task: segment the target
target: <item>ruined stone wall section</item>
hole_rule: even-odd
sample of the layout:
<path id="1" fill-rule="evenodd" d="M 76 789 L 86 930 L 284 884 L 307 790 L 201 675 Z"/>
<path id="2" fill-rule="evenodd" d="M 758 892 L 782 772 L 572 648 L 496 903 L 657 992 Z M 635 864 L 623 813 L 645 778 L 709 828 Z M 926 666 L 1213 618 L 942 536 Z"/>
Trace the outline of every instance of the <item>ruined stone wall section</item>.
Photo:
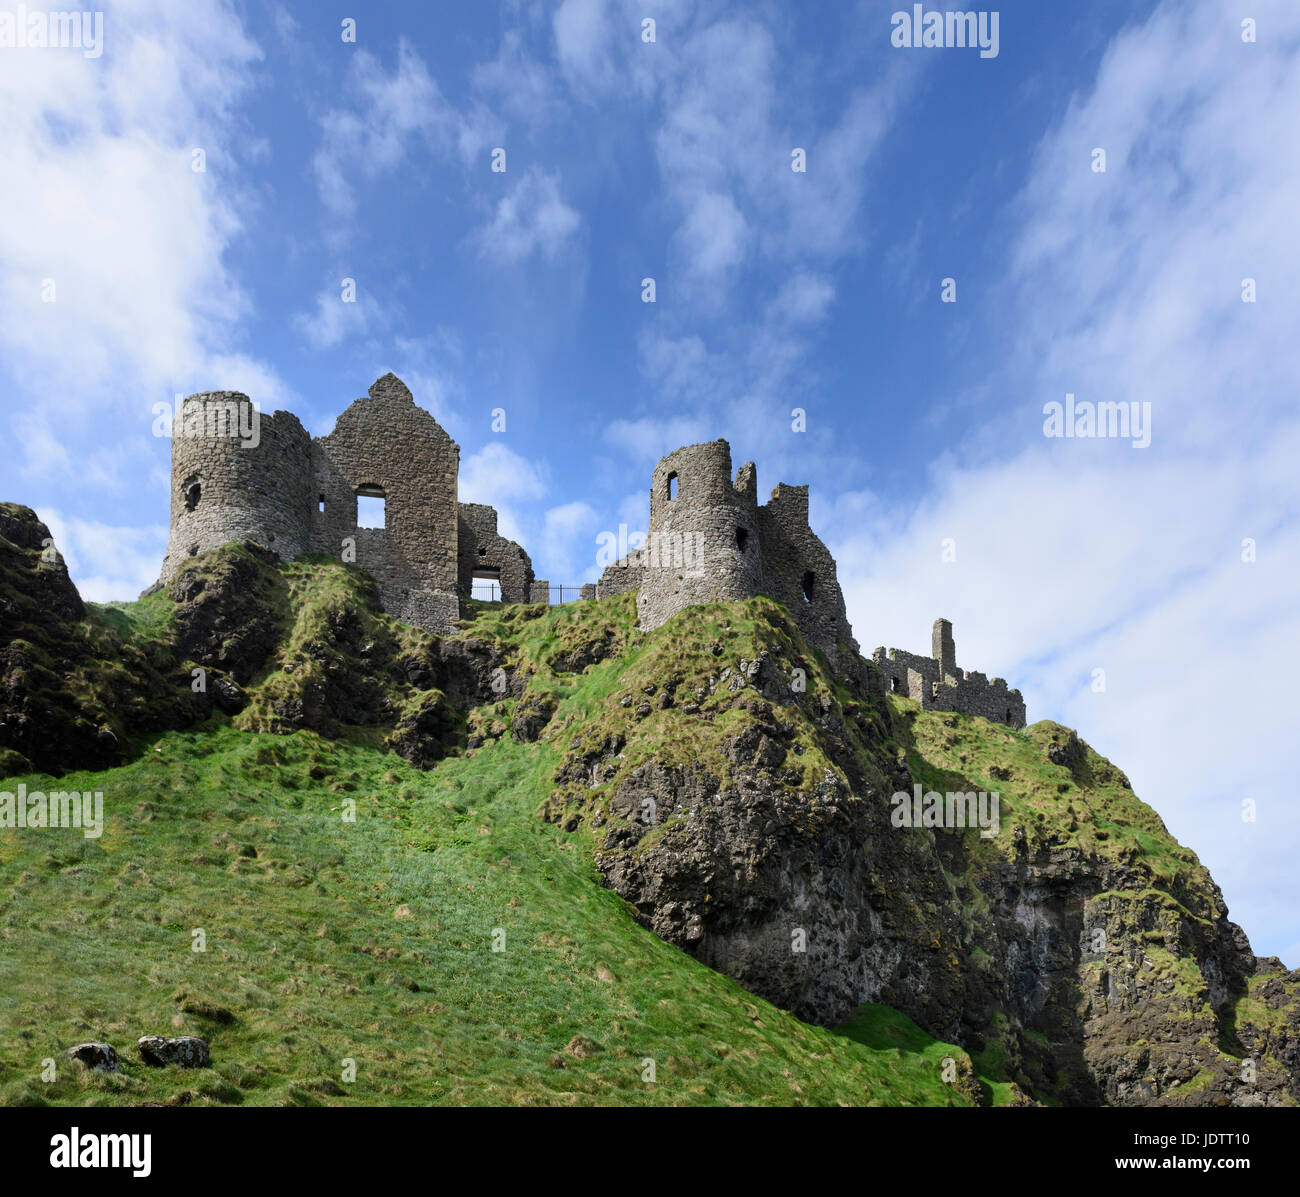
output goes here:
<path id="1" fill-rule="evenodd" d="M 952 632 L 951 621 L 941 618 L 935 621 L 932 628 L 932 656 L 939 664 L 940 677 L 956 680 L 959 676 L 956 664 L 955 643 Z"/>
<path id="2" fill-rule="evenodd" d="M 960 670 L 955 663 L 955 649 L 950 621 L 940 619 L 935 622 L 932 637 L 932 651 L 938 656 L 924 657 L 893 648 L 887 651 L 882 647 L 873 650 L 872 659 L 885 677 L 886 690 L 904 695 L 918 702 L 927 710 L 951 711 L 985 718 L 1017 728 L 1025 727 L 1027 720 L 1026 706 L 1020 691 L 1009 689 L 1003 678 L 988 679 L 982 672 Z"/>
<path id="3" fill-rule="evenodd" d="M 811 530 L 808 518 L 808 486 L 777 485 L 766 505 L 759 509 L 766 593 L 790 609 L 807 642 L 821 649 L 832 662 L 856 658 L 860 651 L 848 621 L 845 603 L 837 578 L 836 562 L 824 544 Z"/>
<path id="4" fill-rule="evenodd" d="M 765 506 L 757 504 L 757 473 L 752 461 L 741 465 L 732 481 L 730 446 L 722 440 L 683 447 L 661 459 L 652 475 L 649 531 L 646 544 L 605 569 L 596 589 L 600 598 L 636 589 L 639 626 L 650 631 L 690 605 L 767 595 L 785 604 L 808 641 L 838 663 L 843 655 L 856 657 L 859 650 L 849 625 L 833 557 L 808 525 L 808 487 L 778 486 Z"/>
<path id="5" fill-rule="evenodd" d="M 606 567 L 596 585 L 596 597 L 600 599 L 643 589 L 646 577 L 646 569 L 642 562 L 642 553 L 640 549 L 632 551 L 627 557 Z"/>
<path id="6" fill-rule="evenodd" d="M 1020 690 L 1008 690 L 1007 682 L 1001 678 L 988 679 L 983 673 L 963 671 L 956 684 L 940 684 L 930 705 L 931 709 L 957 712 L 978 716 L 1016 728 L 1026 726 L 1026 708 Z"/>
<path id="7" fill-rule="evenodd" d="M 247 394 L 225 391 L 195 394 L 184 401 L 173 426 L 169 542 L 159 578 L 166 583 L 189 557 L 233 541 L 252 540 L 290 560 L 308 550 L 309 538 L 310 438 L 294 414 L 282 411 L 270 416 L 256 411 Z M 255 434 L 245 439 L 239 435 L 240 428 Z"/>
<path id="8" fill-rule="evenodd" d="M 939 664 L 932 658 L 924 657 L 894 648 L 889 649 L 887 655 L 884 647 L 879 647 L 873 652 L 872 659 L 884 674 L 886 690 L 913 699 L 925 706 L 935 686 L 939 684 Z"/>
<path id="9" fill-rule="evenodd" d="M 355 563 L 375 576 L 385 611 L 439 633 L 451 631 L 459 614 L 458 581 L 458 545 L 459 515 L 457 497 L 459 449 L 429 413 L 418 407 L 406 385 L 388 373 L 342 413 L 331 433 L 312 442 L 313 501 L 310 505 L 312 551 L 343 556 L 350 541 L 355 547 Z M 385 500 L 385 528 L 357 528 L 357 495 L 360 490 L 378 491 Z"/>
<path id="10" fill-rule="evenodd" d="M 499 515 L 492 506 L 460 503 L 459 508 L 458 551 L 458 584 L 462 598 L 471 596 L 474 571 L 497 571 L 500 590 L 500 601 L 512 603 L 529 602 L 534 581 L 531 559 L 519 544 L 500 536 L 497 529 Z"/>
<path id="11" fill-rule="evenodd" d="M 256 414 L 248 397 L 236 392 L 207 392 L 185 400 L 173 431 L 170 539 L 160 578 L 166 582 L 188 557 L 237 540 L 253 540 L 288 560 L 312 551 L 353 561 L 374 575 L 387 613 L 436 633 L 452 632 L 477 571 L 497 571 L 503 602 L 548 602 L 550 592 L 520 545 L 499 535 L 495 508 L 457 502 L 459 448 L 396 376 L 388 373 L 343 412 L 330 435 L 312 440 L 292 413 Z M 808 487 L 779 484 L 763 507 L 757 504 L 757 475 L 753 462 L 742 465 L 732 480 L 730 446 L 723 439 L 681 448 L 660 460 L 652 475 L 647 543 L 605 570 L 598 584 L 581 588 L 584 599 L 636 591 L 640 627 L 650 631 L 690 605 L 767 595 L 787 606 L 808 642 L 842 667 L 859 658 L 832 555 L 808 525 Z M 1021 727 L 1027 722 L 1023 697 L 1003 681 L 957 668 L 951 623 L 941 619 L 933 625 L 931 657 L 880 648 L 872 655 L 888 690 L 911 697 L 929 709 L 958 711 Z M 357 525 L 359 492 L 385 499 L 385 527 L 364 529 Z"/>

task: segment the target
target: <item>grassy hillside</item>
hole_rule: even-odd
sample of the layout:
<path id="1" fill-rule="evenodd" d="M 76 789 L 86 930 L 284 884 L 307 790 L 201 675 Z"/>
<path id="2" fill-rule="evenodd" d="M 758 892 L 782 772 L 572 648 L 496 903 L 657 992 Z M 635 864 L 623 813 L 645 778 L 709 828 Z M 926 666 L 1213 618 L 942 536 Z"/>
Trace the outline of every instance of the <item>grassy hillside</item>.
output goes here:
<path id="1" fill-rule="evenodd" d="M 136 762 L 113 770 L 64 776 L 54 788 L 103 790 L 107 829 L 97 842 L 74 830 L 0 831 L 0 987 L 6 995 L 0 1026 L 0 1103 L 268 1103 L 967 1104 L 969 1097 L 940 1079 L 941 1059 L 950 1054 L 968 1074 L 966 1053 L 936 1042 L 888 1007 L 867 1007 L 840 1033 L 802 1024 L 638 927 L 622 900 L 599 885 L 584 841 L 538 818 L 558 756 L 552 745 L 501 738 L 423 773 L 382 748 L 375 732 L 330 742 L 307 730 L 284 736 L 247 734 L 216 714 L 204 728 L 152 738 Z M 200 1033 L 211 1042 L 213 1067 L 193 1072 L 145 1068 L 133 1045 L 143 1033 Z M 112 1042 L 124 1063 L 121 1076 L 93 1073 L 60 1058 L 61 1049 L 86 1039 Z M 114 617 L 125 631 L 134 621 L 156 630 L 158 613 L 124 607 Z M 583 676 L 593 694 L 612 684 L 613 660 Z M 59 1058 L 57 1082 L 38 1079 L 45 1057 Z M 356 1082 L 340 1080 L 346 1058 L 356 1061 Z M 206 936 L 206 952 L 191 951 L 195 928 Z M 655 1061 L 655 1083 L 641 1081 L 647 1059 Z M 32 774 L 28 788 L 51 788 L 51 779 Z M 347 801 L 355 801 L 355 823 L 343 819 Z M 497 930 L 504 932 L 504 951 L 492 951 Z"/>
<path id="2" fill-rule="evenodd" d="M 5 584 L 0 789 L 102 791 L 106 830 L 0 829 L 0 1104 L 976 1104 L 1139 1102 L 1285 1103 L 1295 1099 L 1300 977 L 1253 957 L 1207 872 L 1109 763 L 1051 722 L 1019 731 L 886 696 L 870 670 L 835 676 L 780 606 L 764 598 L 694 607 L 647 635 L 636 628 L 634 596 L 555 607 L 472 604 L 460 635 L 439 640 L 384 616 L 368 574 L 325 558 L 282 564 L 250 544 L 194 557 L 167 588 L 136 603 L 83 606 L 60 564 L 41 557 L 44 530 L 27 509 L 0 509 L 0 570 Z M 1001 792 L 1001 835 L 890 826 L 888 795 L 915 780 L 928 789 Z M 134 1044 L 141 1035 L 187 1033 L 211 1042 L 211 1068 L 147 1069 Z M 62 1053 L 87 1039 L 115 1045 L 123 1073 L 90 1073 Z M 50 777 L 31 769 L 68 767 L 71 757 L 98 770 Z M 808 950 L 792 954 L 791 930 L 807 935 Z M 755 995 L 830 1025 L 812 1026 Z"/>

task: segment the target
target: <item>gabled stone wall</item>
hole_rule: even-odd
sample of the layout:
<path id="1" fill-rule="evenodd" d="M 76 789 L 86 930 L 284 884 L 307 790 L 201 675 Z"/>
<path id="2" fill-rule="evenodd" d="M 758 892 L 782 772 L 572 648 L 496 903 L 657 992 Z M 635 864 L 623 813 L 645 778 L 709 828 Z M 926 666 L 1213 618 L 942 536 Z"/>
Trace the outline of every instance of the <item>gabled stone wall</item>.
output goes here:
<path id="1" fill-rule="evenodd" d="M 313 551 L 345 557 L 349 540 L 355 546 L 355 562 L 376 577 L 385 611 L 438 632 L 450 631 L 459 615 L 458 586 L 458 489 L 459 448 L 426 410 L 418 407 L 406 386 L 391 373 L 373 383 L 368 396 L 357 400 L 341 414 L 331 434 L 312 442 L 313 506 L 311 513 Z M 357 528 L 357 498 L 359 490 L 384 497 L 386 521 L 384 528 Z"/>
<path id="2" fill-rule="evenodd" d="M 251 540 L 290 560 L 309 551 L 339 557 L 366 568 L 377 580 L 384 609 L 396 617 L 440 633 L 451 631 L 459 616 L 458 501 L 459 448 L 395 375 L 387 374 L 344 411 L 329 435 L 312 440 L 292 413 L 255 414 L 248 396 L 233 392 L 206 392 L 186 399 L 173 430 L 171 532 L 160 578 L 166 582 L 187 557 L 235 540 Z M 385 527 L 357 527 L 358 493 L 384 498 Z M 218 423 L 256 430 L 252 438 L 213 432 Z M 513 546 L 529 578 L 532 564 Z M 229 416 L 236 417 L 215 423 L 208 415 Z"/>

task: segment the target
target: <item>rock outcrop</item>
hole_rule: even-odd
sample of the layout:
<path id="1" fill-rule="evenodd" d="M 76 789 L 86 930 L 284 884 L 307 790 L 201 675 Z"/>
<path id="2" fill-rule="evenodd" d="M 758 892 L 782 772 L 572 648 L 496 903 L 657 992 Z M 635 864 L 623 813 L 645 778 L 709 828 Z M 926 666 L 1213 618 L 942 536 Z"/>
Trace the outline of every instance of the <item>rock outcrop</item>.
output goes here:
<path id="1" fill-rule="evenodd" d="M 146 1064 L 156 1067 L 172 1066 L 189 1069 L 206 1068 L 210 1063 L 209 1045 L 205 1040 L 196 1036 L 165 1037 L 153 1035 L 139 1037 L 137 1045 L 142 1058 Z"/>
<path id="2" fill-rule="evenodd" d="M 695 609 L 667 624 L 622 677 L 614 700 L 594 719 L 565 728 L 567 748 L 545 816 L 571 831 L 590 829 L 598 871 L 656 934 L 806 1020 L 835 1026 L 864 1001 L 894 1005 L 938 1038 L 958 1043 L 1028 1098 L 1073 1104 L 1261 1105 L 1300 1102 L 1296 1028 L 1299 975 L 1256 957 L 1203 866 L 1132 793 L 1126 777 L 1065 728 L 1044 721 L 1024 731 L 884 695 L 883 679 L 865 664 L 853 677 L 821 669 L 782 608 L 757 600 Z M 994 826 L 898 825 L 897 812 L 911 809 L 916 786 L 928 793 L 999 797 Z M 758 628 L 742 635 L 727 626 L 727 611 Z"/>

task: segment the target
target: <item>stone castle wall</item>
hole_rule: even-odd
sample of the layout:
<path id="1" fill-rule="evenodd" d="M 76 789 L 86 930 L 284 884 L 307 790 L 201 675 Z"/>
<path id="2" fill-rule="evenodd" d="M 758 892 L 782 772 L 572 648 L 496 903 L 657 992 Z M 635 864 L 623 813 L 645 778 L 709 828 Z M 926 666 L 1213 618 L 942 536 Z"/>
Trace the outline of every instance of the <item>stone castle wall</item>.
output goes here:
<path id="1" fill-rule="evenodd" d="M 893 648 L 887 651 L 882 647 L 875 649 L 872 659 L 884 675 L 886 689 L 918 701 L 924 709 L 958 712 L 982 717 L 1018 728 L 1025 727 L 1027 714 L 1021 691 L 1009 689 L 1003 678 L 988 679 L 983 673 L 963 671 L 957 667 L 951 623 L 943 618 L 935 621 L 932 632 L 932 657 L 924 657 Z"/>
<path id="2" fill-rule="evenodd" d="M 310 505 L 312 551 L 337 556 L 346 553 L 348 540 L 354 543 L 356 564 L 369 571 L 377 580 L 384 609 L 397 617 L 439 631 L 450 631 L 459 614 L 458 583 L 458 484 L 459 448 L 428 412 L 417 406 L 405 385 L 391 373 L 383 377 L 339 416 L 333 432 L 312 442 L 311 460 L 315 503 Z M 386 519 L 384 528 L 357 527 L 358 493 L 384 498 Z"/>
<path id="3" fill-rule="evenodd" d="M 743 465 L 732 480 L 730 445 L 721 440 L 683 447 L 661 459 L 652 475 L 649 528 L 646 543 L 606 569 L 597 587 L 598 597 L 637 590 L 639 625 L 648 630 L 661 625 L 679 611 L 694 604 L 739 599 L 765 594 L 787 605 L 808 641 L 837 661 L 843 652 L 857 654 L 831 554 L 808 526 L 807 487 L 778 486 L 767 504 L 758 506 L 756 470 L 752 462 Z"/>
<path id="4" fill-rule="evenodd" d="M 270 415 L 257 412 L 248 396 L 237 392 L 211 392 L 192 395 L 182 403 L 173 425 L 169 543 L 159 577 L 167 582 L 188 558 L 231 541 L 251 539 L 290 559 L 309 550 L 310 437 L 295 416 L 283 411 Z M 240 429 L 254 431 L 251 437 L 240 436 Z"/>
<path id="5" fill-rule="evenodd" d="M 417 406 L 406 385 L 389 373 L 341 415 L 330 435 L 312 440 L 292 413 L 255 414 L 248 397 L 231 391 L 194 395 L 183 403 L 173 433 L 171 483 L 171 534 L 160 577 L 165 583 L 188 557 L 237 540 L 253 540 L 289 561 L 309 551 L 352 560 L 375 576 L 384 609 L 394 616 L 436 632 L 449 632 L 459 617 L 458 501 L 459 448 L 429 414 Z M 385 527 L 357 527 L 358 493 L 385 499 Z M 230 428 L 256 429 L 254 437 L 230 436 Z M 221 420 L 232 409 L 238 418 Z"/>
<path id="6" fill-rule="evenodd" d="M 504 602 L 548 602 L 548 583 L 536 577 L 524 548 L 499 534 L 495 508 L 458 502 L 459 448 L 398 378 L 388 373 L 341 414 L 331 434 L 312 440 L 292 413 L 261 414 L 238 392 L 208 392 L 185 400 L 173 431 L 170 539 L 160 578 L 166 582 L 188 557 L 236 540 L 253 540 L 289 560 L 312 551 L 353 561 L 375 576 L 386 612 L 436 633 L 451 632 L 477 572 L 495 571 Z M 681 448 L 661 459 L 652 475 L 647 543 L 605 570 L 598 584 L 581 588 L 583 598 L 637 591 L 638 624 L 650 631 L 691 605 L 766 595 L 788 607 L 806 640 L 840 666 L 856 661 L 859 651 L 850 627 L 833 557 L 809 526 L 807 486 L 778 485 L 760 507 L 755 466 L 745 462 L 732 478 L 730 446 L 723 439 Z M 888 689 L 906 694 L 929 709 L 961 711 L 1020 727 L 1025 725 L 1024 699 L 1003 680 L 957 669 L 951 624 L 941 619 L 934 624 L 931 657 L 878 648 L 873 656 Z M 358 494 L 385 499 L 384 527 L 358 528 Z"/>
<path id="7" fill-rule="evenodd" d="M 460 503 L 459 508 L 458 549 L 458 585 L 461 595 L 468 597 L 471 593 L 475 572 L 496 572 L 502 602 L 521 603 L 532 601 L 532 590 L 535 582 L 531 559 L 520 545 L 499 535 L 497 528 L 498 515 L 495 509 L 488 505 Z M 534 601 L 548 601 L 543 595 Z"/>

